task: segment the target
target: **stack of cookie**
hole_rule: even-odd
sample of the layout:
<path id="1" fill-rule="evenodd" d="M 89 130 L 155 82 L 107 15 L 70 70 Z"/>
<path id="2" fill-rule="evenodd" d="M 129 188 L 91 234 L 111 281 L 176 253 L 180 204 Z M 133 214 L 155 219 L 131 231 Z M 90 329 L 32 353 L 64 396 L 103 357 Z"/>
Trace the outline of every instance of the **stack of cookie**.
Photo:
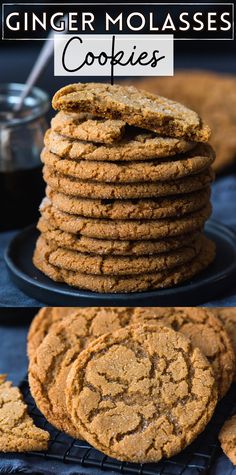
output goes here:
<path id="1" fill-rule="evenodd" d="M 41 309 L 31 326 L 28 339 L 28 353 L 30 358 L 29 379 L 32 394 L 38 407 L 52 425 L 76 438 L 84 438 L 93 446 L 107 455 L 124 461 L 137 462 L 155 462 L 164 457 L 169 457 L 181 451 L 203 430 L 213 414 L 218 398 L 224 396 L 232 383 L 235 367 L 235 358 L 231 341 L 223 325 L 209 308 L 101 308 L 68 308 L 63 315 L 63 309 Z"/>
<path id="2" fill-rule="evenodd" d="M 211 164 L 214 159 L 214 152 L 207 142 L 210 134 L 208 126 L 204 124 L 196 113 L 179 104 L 164 98 L 140 91 L 135 88 L 92 83 L 66 86 L 57 92 L 53 99 L 53 106 L 58 112 L 45 136 L 45 147 L 41 155 L 44 166 L 44 178 L 47 184 L 46 197 L 41 206 L 41 216 L 38 225 L 41 235 L 38 240 L 34 256 L 34 265 L 54 280 L 64 282 L 80 288 L 101 292 L 131 292 L 172 286 L 189 279 L 204 269 L 214 260 L 215 245 L 203 235 L 203 227 L 211 212 L 210 200 L 210 185 L 213 179 Z"/>

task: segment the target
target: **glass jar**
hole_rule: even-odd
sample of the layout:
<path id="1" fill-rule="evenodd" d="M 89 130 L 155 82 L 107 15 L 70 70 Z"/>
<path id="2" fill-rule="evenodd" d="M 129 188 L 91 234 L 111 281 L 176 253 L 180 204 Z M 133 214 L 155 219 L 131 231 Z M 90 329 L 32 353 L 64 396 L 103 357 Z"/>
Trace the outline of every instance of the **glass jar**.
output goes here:
<path id="1" fill-rule="evenodd" d="M 40 159 L 40 155 L 43 145 L 43 139 L 47 124 L 45 115 L 49 108 L 49 100 L 47 94 L 38 88 L 33 88 L 31 92 L 26 98 L 20 112 L 15 112 L 14 109 L 18 102 L 24 86 L 23 84 L 12 83 L 0 85 L 0 204 L 0 231 L 21 228 L 36 221 L 38 214 L 38 208 L 44 192 L 44 185 L 42 177 L 42 167 Z"/>

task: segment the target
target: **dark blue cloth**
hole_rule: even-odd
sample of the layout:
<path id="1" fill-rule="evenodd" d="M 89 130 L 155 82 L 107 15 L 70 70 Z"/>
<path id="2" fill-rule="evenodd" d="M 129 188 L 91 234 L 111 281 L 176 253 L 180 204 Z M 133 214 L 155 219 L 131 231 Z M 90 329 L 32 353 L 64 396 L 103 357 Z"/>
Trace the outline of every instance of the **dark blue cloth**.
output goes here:
<path id="1" fill-rule="evenodd" d="M 23 307 L 38 306 L 43 306 L 43 303 L 35 300 L 27 296 L 21 291 L 11 282 L 6 265 L 4 259 L 4 252 L 10 240 L 18 233 L 15 231 L 11 232 L 6 232 L 0 233 L 0 307 L 19 306 Z"/>
<path id="2" fill-rule="evenodd" d="M 22 456 L 19 458 L 13 455 L 11 456 L 4 456 L 0 460 L 0 474 L 18 474 L 16 473 L 31 475 L 117 475 L 117 472 L 111 471 L 101 471 L 101 470 L 82 467 L 76 464 L 67 465 L 56 461 L 51 461 L 45 460 L 41 458 L 33 456 Z"/>
<path id="3" fill-rule="evenodd" d="M 14 474 L 18 473 L 30 475 L 117 475 L 117 472 L 111 471 L 103 471 L 89 468 L 81 467 L 75 464 L 69 466 L 59 462 L 42 460 L 36 457 L 28 457 L 22 456 L 19 460 L 14 456 L 3 456 L 0 460 L 0 474 Z M 208 475 L 236 475 L 236 469 L 225 456 L 221 456 Z M 185 475 L 196 475 L 196 469 L 189 469 L 188 473 L 185 470 Z"/>
<path id="4" fill-rule="evenodd" d="M 8 455 L 0 456 L 0 474 L 18 474 L 16 473 L 31 475 L 115 475 L 115 471 L 101 471 L 101 470 L 82 467 L 76 464 L 70 464 L 70 465 L 55 461 L 51 461 L 45 460 L 41 458 L 33 456 L 20 456 L 20 458 L 14 455 L 10 456 Z"/>
<path id="5" fill-rule="evenodd" d="M 233 175 L 218 179 L 214 184 L 212 188 L 212 196 L 213 212 L 212 217 L 222 223 L 228 226 L 236 232 L 236 175 Z M 222 297 L 219 294 L 219 299 L 206 303 L 206 305 L 215 306 L 236 306 L 236 281 L 235 284 L 231 290 L 227 294 Z"/>
<path id="6" fill-rule="evenodd" d="M 212 196 L 213 212 L 212 217 L 224 224 L 229 226 L 236 231 L 236 175 L 235 175 L 220 178 L 216 180 L 212 187 Z"/>
<path id="7" fill-rule="evenodd" d="M 212 198 L 213 208 L 213 218 L 214 218 L 231 227 L 236 231 L 236 176 L 234 175 L 218 179 L 213 186 Z M 16 287 L 10 280 L 3 257 L 4 250 L 12 237 L 14 236 L 15 232 L 0 233 L 0 267 L 1 271 L 0 300 L 0 306 L 43 306 L 44 304 L 33 299 L 27 296 Z M 206 305 L 219 306 L 236 306 L 236 282 L 234 288 L 227 295 L 219 296 L 219 299 L 206 303 Z"/>

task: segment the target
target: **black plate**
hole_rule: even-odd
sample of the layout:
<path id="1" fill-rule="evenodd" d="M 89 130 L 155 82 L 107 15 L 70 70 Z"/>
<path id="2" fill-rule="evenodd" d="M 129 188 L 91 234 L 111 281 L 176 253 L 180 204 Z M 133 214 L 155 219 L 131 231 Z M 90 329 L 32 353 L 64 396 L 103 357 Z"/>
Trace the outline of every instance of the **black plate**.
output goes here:
<path id="1" fill-rule="evenodd" d="M 193 306 L 206 302 L 227 291 L 232 284 L 236 275 L 236 235 L 229 228 L 211 219 L 207 224 L 205 229 L 208 236 L 215 241 L 217 250 L 215 261 L 208 269 L 187 283 L 172 288 L 153 291 L 134 293 L 104 294 L 76 289 L 64 284 L 54 282 L 34 267 L 32 260 L 32 256 L 38 234 L 37 230 L 32 226 L 22 231 L 12 239 L 5 253 L 5 259 L 12 279 L 19 288 L 28 295 L 50 305 L 65 306 L 148 306 L 170 306 L 185 305 Z"/>

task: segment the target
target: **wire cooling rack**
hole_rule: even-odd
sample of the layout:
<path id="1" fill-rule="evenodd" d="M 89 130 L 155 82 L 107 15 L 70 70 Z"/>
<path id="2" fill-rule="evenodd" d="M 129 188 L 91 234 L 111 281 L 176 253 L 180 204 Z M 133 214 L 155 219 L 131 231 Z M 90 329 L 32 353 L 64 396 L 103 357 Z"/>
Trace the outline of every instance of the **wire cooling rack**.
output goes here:
<path id="1" fill-rule="evenodd" d="M 154 464 L 138 464 L 124 463 L 108 457 L 93 448 L 84 441 L 76 440 L 57 430 L 49 424 L 37 408 L 30 392 L 27 378 L 21 384 L 21 390 L 29 409 L 30 414 L 37 425 L 51 433 L 51 441 L 47 452 L 32 452 L 28 455 L 36 455 L 51 460 L 57 460 L 63 462 L 80 464 L 81 466 L 98 468 L 101 470 L 112 470 L 125 475 L 189 475 L 208 474 L 211 466 L 220 450 L 218 442 L 218 433 L 225 420 L 231 415 L 236 413 L 236 384 L 234 384 L 229 392 L 223 400 L 218 404 L 217 409 L 212 419 L 203 433 L 188 447 L 178 455 L 170 459 L 166 459 Z"/>

